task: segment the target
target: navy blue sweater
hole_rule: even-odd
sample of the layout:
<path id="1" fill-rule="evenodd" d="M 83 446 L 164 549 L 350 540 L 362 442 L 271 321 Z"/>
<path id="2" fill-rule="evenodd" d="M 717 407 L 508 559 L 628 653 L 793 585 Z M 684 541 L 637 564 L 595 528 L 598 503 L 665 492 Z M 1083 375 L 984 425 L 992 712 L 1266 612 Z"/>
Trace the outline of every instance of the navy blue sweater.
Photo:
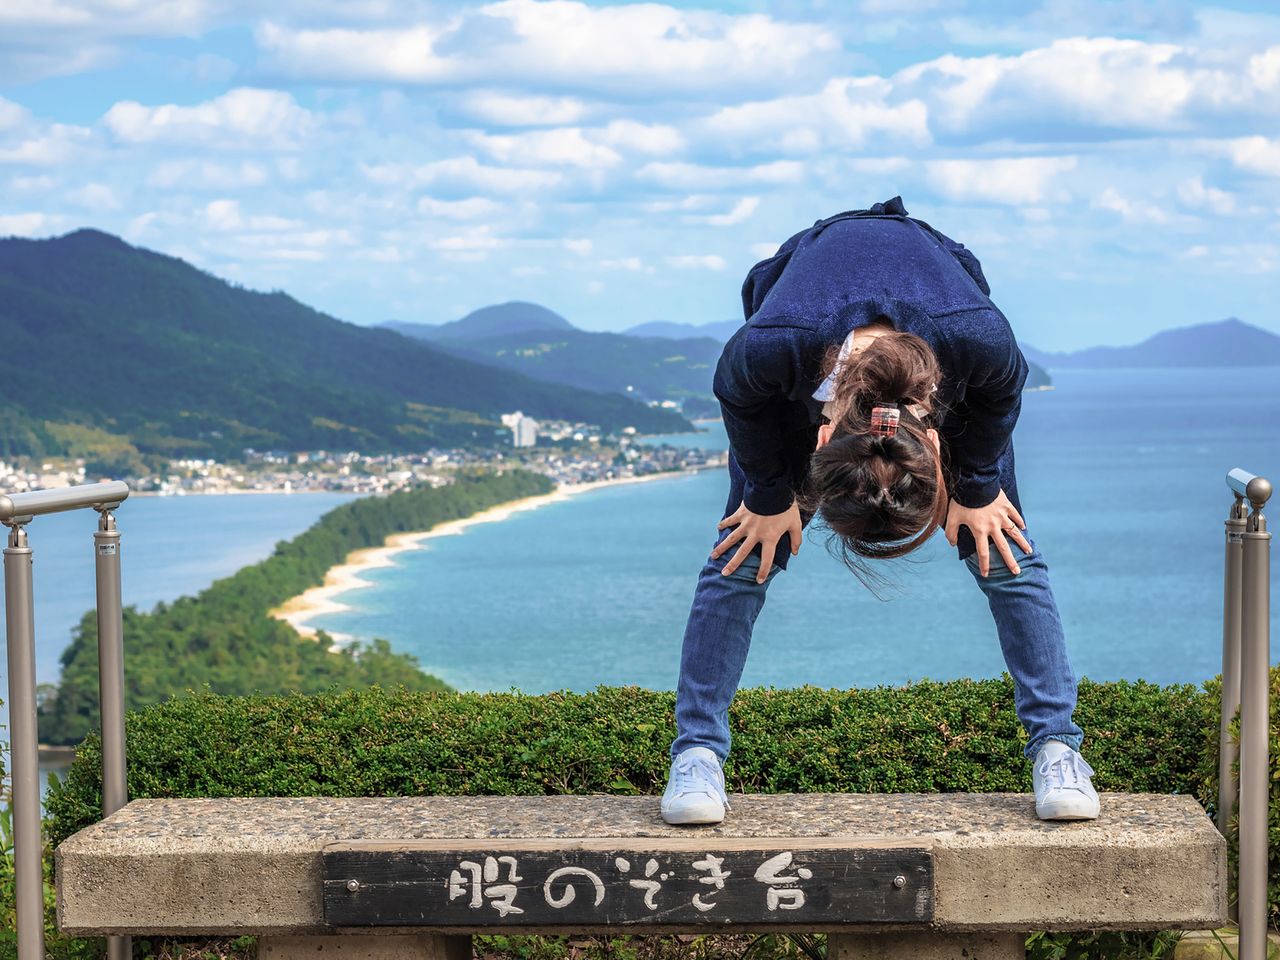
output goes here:
<path id="1" fill-rule="evenodd" d="M 744 502 L 752 512 L 769 515 L 786 511 L 807 474 L 822 405 L 811 396 L 822 377 L 821 365 L 828 346 L 841 343 L 851 330 L 879 318 L 923 338 L 934 350 L 943 372 L 935 403 L 952 498 L 965 507 L 982 507 L 995 499 L 1002 487 L 1018 509 L 1011 434 L 1017 420 L 1028 367 L 1004 315 L 989 298 L 989 288 L 976 257 L 963 246 L 907 213 L 899 196 L 868 209 L 837 214 L 788 239 L 774 256 L 752 267 L 741 290 L 746 322 L 726 344 L 714 375 L 714 392 L 719 400 L 732 452 L 746 478 Z M 961 544 L 961 556 L 972 551 L 972 540 Z"/>

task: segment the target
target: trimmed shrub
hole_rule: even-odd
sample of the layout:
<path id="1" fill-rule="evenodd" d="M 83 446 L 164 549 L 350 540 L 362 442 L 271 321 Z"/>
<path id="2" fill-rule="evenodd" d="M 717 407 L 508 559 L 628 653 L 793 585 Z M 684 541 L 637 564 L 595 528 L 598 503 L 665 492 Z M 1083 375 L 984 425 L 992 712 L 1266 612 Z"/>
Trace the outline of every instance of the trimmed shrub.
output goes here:
<path id="1" fill-rule="evenodd" d="M 667 748 L 674 734 L 674 694 L 630 687 L 602 688 L 588 694 L 470 694 L 369 690 L 275 697 L 224 697 L 206 693 L 171 700 L 127 716 L 130 797 L 500 795 L 661 792 L 667 772 Z M 1031 771 L 1021 752 L 1025 739 L 1014 715 L 1012 681 L 1008 678 L 919 683 L 900 688 L 741 690 L 730 713 L 735 746 L 726 772 L 731 789 L 749 792 L 853 792 L 1028 791 Z M 1212 699 L 1192 686 L 1083 682 L 1078 715 L 1090 738 L 1088 755 L 1102 790 L 1193 794 L 1201 787 L 1205 753 L 1211 749 Z M 100 817 L 100 745 L 95 735 L 82 744 L 65 783 L 46 802 L 55 844 Z"/>

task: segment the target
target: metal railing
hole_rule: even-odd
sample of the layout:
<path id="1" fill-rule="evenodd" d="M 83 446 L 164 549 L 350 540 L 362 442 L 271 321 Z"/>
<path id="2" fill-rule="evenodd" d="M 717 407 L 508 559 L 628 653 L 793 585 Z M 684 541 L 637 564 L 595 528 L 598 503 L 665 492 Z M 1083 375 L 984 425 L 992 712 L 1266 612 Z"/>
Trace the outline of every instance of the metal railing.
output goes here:
<path id="1" fill-rule="evenodd" d="M 1238 468 L 1227 473 L 1226 481 L 1235 498 L 1226 521 L 1224 592 L 1222 703 L 1220 723 L 1219 788 L 1217 826 L 1225 836 L 1238 798 L 1238 848 L 1237 905 L 1239 928 L 1238 960 L 1267 960 L 1268 881 L 1269 723 L 1270 639 L 1270 538 L 1262 510 L 1272 494 L 1271 482 Z M 1240 745 L 1237 753 L 1229 728 L 1238 709 L 1239 713 Z M 1234 771 L 1239 760 L 1239 783 Z"/>
<path id="2" fill-rule="evenodd" d="M 40 777 L 39 772 L 34 636 L 33 557 L 25 526 L 37 516 L 89 507 L 100 513 L 94 536 L 103 768 L 103 816 L 109 815 L 127 803 L 123 694 L 123 644 L 120 567 L 120 535 L 112 512 L 129 496 L 129 486 L 121 480 L 0 496 L 0 521 L 10 529 L 3 562 L 8 653 L 8 685 L 18 960 L 45 960 Z M 131 954 L 130 937 L 109 937 L 109 960 L 126 960 Z"/>

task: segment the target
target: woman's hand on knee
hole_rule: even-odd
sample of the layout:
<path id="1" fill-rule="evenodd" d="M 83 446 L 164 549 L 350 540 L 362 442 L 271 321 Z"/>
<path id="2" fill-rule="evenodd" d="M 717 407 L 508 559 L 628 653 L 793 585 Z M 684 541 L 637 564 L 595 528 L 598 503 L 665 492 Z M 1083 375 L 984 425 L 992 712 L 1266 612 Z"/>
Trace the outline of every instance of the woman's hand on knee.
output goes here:
<path id="1" fill-rule="evenodd" d="M 957 545 L 960 526 L 968 526 L 975 539 L 980 574 L 985 577 L 990 573 L 990 543 L 994 543 L 1009 570 L 1016 576 L 1021 571 L 1005 536 L 1012 539 L 1028 554 L 1032 549 L 1021 531 L 1025 529 L 1025 522 L 1002 489 L 993 502 L 980 508 L 964 508 L 954 500 L 950 500 L 944 533 L 950 545 Z"/>
<path id="2" fill-rule="evenodd" d="M 802 540 L 802 524 L 798 506 L 794 501 L 788 510 L 777 515 L 762 515 L 751 512 L 743 502 L 734 513 L 720 521 L 717 528 L 735 527 L 712 551 L 711 558 L 718 558 L 736 544 L 740 545 L 735 554 L 725 565 L 721 572 L 726 576 L 732 574 L 751 553 L 757 544 L 761 545 L 762 558 L 756 582 L 764 583 L 771 571 L 778 542 L 784 534 L 790 534 L 792 556 L 798 553 Z"/>

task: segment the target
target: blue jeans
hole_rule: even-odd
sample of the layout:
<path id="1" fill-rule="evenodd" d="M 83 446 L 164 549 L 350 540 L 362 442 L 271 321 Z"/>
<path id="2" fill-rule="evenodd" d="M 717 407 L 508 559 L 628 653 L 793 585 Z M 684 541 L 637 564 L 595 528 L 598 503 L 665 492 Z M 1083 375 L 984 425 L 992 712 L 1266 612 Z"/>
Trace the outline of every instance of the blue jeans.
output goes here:
<path id="1" fill-rule="evenodd" d="M 963 560 L 988 599 L 1007 667 L 1014 680 L 1016 712 L 1029 737 L 1023 753 L 1032 759 L 1046 740 L 1058 739 L 1078 750 L 1084 735 L 1072 718 L 1076 702 L 1076 680 L 1067 657 L 1063 628 L 1048 579 L 1046 563 L 1030 538 L 1031 554 L 1012 544 L 1021 572 L 1014 576 L 993 548 L 988 578 L 980 576 L 976 553 Z M 709 747 L 723 762 L 731 748 L 727 711 L 741 678 L 755 622 L 763 606 L 768 586 L 783 568 L 775 562 L 764 584 L 756 583 L 761 558 L 753 553 L 727 578 L 720 570 L 734 553 L 732 549 L 716 560 L 709 558 L 700 572 L 683 642 L 676 708 L 677 736 L 671 747 L 671 757 L 692 746 Z"/>

